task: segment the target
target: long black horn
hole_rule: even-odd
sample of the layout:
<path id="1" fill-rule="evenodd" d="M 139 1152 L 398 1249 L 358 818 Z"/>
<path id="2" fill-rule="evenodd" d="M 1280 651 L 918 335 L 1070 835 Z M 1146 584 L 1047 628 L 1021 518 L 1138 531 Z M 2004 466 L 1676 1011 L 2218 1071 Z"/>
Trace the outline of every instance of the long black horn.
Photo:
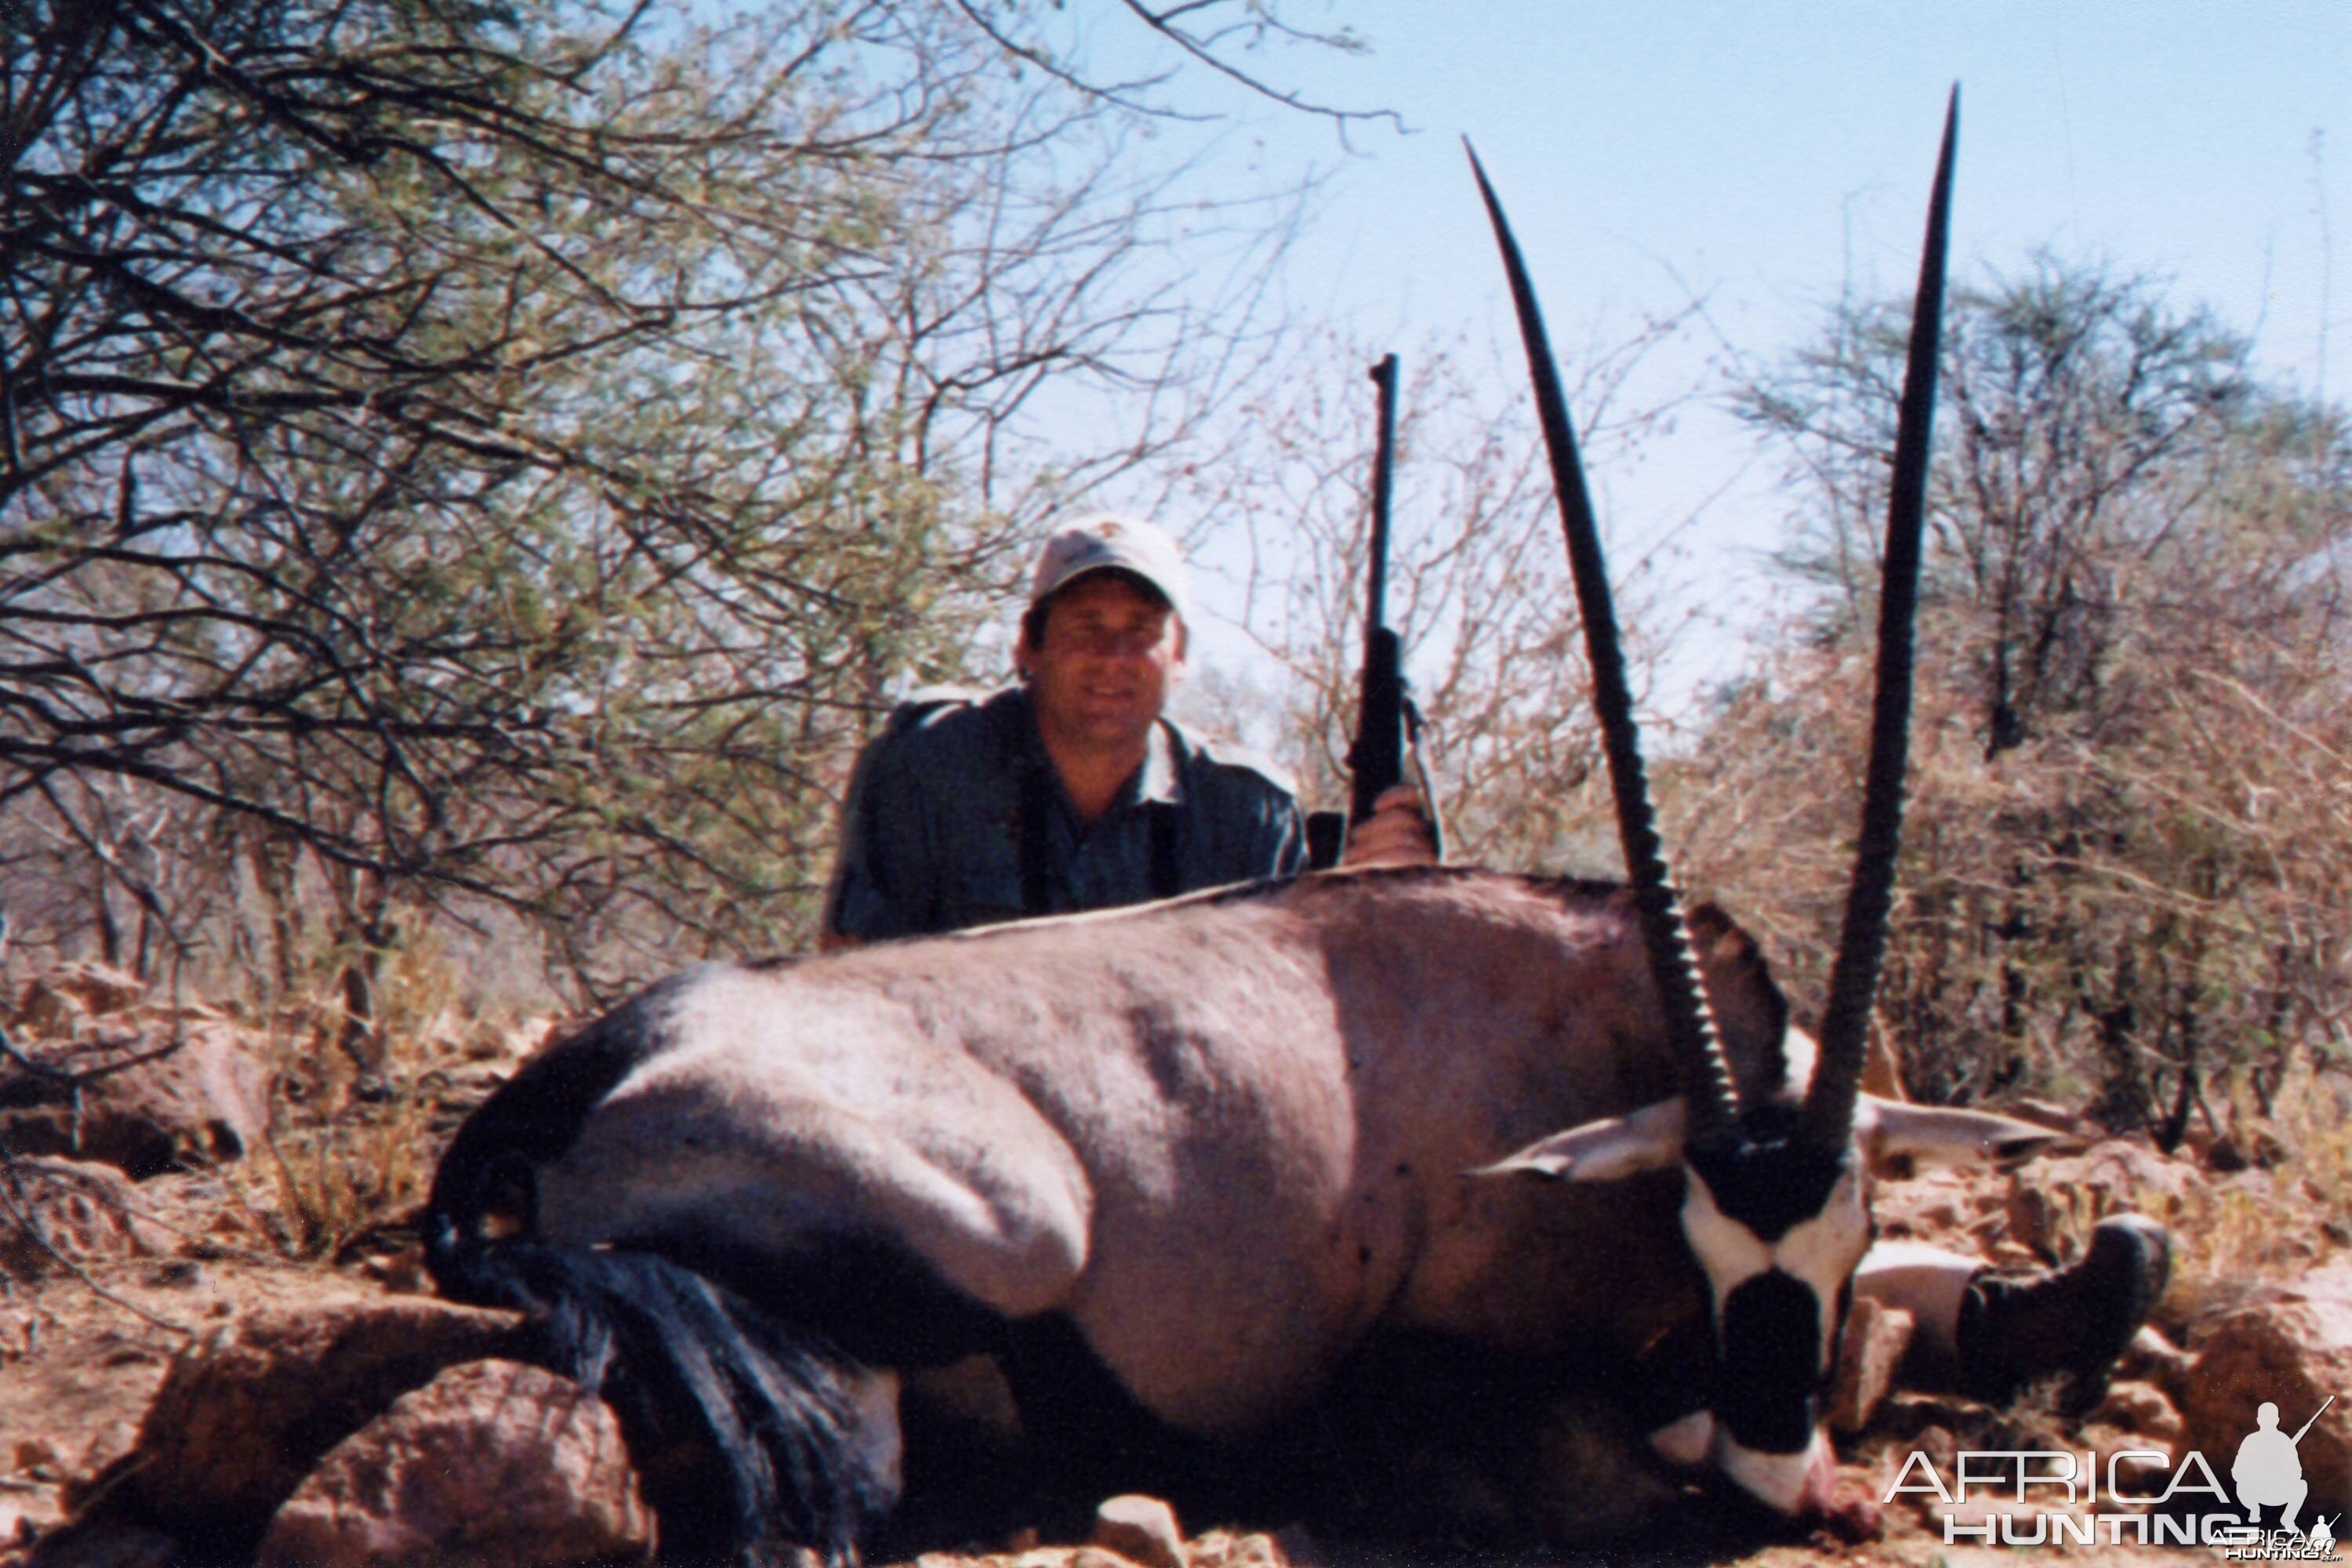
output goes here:
<path id="1" fill-rule="evenodd" d="M 1821 1032 L 1819 1059 L 1806 1108 L 1806 1129 L 1822 1142 L 1842 1142 L 1850 1135 L 1881 963 L 1886 942 L 1901 830 L 1914 666 L 1914 630 L 1940 336 L 1958 98 L 1957 84 L 1952 90 L 1931 199 L 1914 308 L 1894 458 L 1881 596 L 1878 663 L 1868 769 L 1856 858 Z"/>
<path id="2" fill-rule="evenodd" d="M 1704 995 L 1651 804 L 1599 532 L 1563 393 L 1535 294 L 1502 207 L 1472 148 L 1469 158 L 1500 247 L 1528 361 L 1563 523 L 1591 669 L 1594 699 L 1616 805 L 1621 846 L 1637 905 L 1651 969 L 1672 1037 L 1684 1060 L 1687 1142 L 1701 1145 L 1720 1142 L 1733 1133 L 1738 1092 Z"/>

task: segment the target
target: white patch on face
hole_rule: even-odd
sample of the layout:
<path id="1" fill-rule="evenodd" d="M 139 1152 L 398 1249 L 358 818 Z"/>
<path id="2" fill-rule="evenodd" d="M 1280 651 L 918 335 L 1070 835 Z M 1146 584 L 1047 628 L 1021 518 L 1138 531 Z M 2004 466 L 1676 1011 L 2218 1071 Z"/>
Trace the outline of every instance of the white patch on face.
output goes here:
<path id="1" fill-rule="evenodd" d="M 1859 1158 L 1851 1160 L 1819 1213 L 1796 1225 L 1769 1247 L 1747 1226 L 1722 1213 L 1703 1178 L 1687 1167 L 1683 1222 L 1687 1240 L 1708 1279 L 1718 1325 L 1724 1301 L 1739 1285 L 1774 1268 L 1810 1288 L 1817 1306 L 1822 1372 L 1835 1355 L 1839 1295 L 1868 1246 L 1869 1221 L 1864 1200 Z M 1773 1454 L 1739 1445 L 1718 1424 L 1712 1453 L 1716 1466 L 1743 1489 L 1782 1513 L 1794 1515 L 1826 1503 L 1825 1479 L 1832 1459 L 1826 1437 L 1817 1426 L 1802 1451 Z"/>
<path id="2" fill-rule="evenodd" d="M 1704 1178 L 1685 1165 L 1686 1190 L 1681 1222 L 1687 1240 L 1708 1279 L 1712 1298 L 1717 1309 L 1736 1286 L 1770 1268 L 1771 1250 L 1746 1226 L 1723 1215 Z"/>
<path id="3" fill-rule="evenodd" d="M 1748 1449 L 1727 1439 L 1718 1445 L 1716 1458 L 1718 1468 L 1739 1487 L 1783 1514 L 1794 1515 L 1805 1510 L 1808 1503 L 1827 1501 L 1814 1494 L 1822 1489 L 1815 1481 L 1816 1472 L 1832 1463 L 1826 1438 L 1817 1430 L 1805 1450 L 1788 1454 L 1768 1453 Z"/>
<path id="4" fill-rule="evenodd" d="M 1712 1411 L 1698 1410 L 1650 1433 L 1647 1439 L 1654 1450 L 1671 1464 L 1688 1468 L 1697 1468 L 1708 1459 L 1714 1444 L 1715 1423 Z"/>
<path id="5" fill-rule="evenodd" d="M 1686 1238 L 1708 1279 L 1715 1310 L 1719 1314 L 1723 1303 L 1738 1285 L 1775 1267 L 1811 1289 L 1817 1302 L 1823 1371 L 1834 1354 L 1838 1296 L 1869 1245 L 1869 1219 L 1864 1205 L 1860 1160 L 1854 1159 L 1832 1188 L 1822 1211 L 1792 1226 L 1769 1247 L 1745 1225 L 1723 1214 L 1703 1178 L 1685 1166 L 1686 1194 L 1681 1217 Z"/>

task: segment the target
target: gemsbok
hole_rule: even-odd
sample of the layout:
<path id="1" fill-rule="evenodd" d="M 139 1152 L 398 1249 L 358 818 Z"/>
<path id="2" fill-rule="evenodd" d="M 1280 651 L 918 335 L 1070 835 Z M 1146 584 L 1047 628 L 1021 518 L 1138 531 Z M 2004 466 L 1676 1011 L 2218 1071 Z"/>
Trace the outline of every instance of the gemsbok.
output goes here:
<path id="1" fill-rule="evenodd" d="M 662 982 L 529 1063 L 464 1124 L 438 1168 L 425 1220 L 429 1264 L 446 1295 L 536 1313 L 549 1362 L 614 1402 L 660 1515 L 667 1552 L 752 1563 L 852 1558 L 898 1499 L 901 1458 L 919 1477 L 940 1457 L 899 1447 L 898 1375 L 992 1356 L 1030 1448 L 1106 1486 L 1152 1485 L 1151 1463 L 1178 1454 L 1247 1454 L 1395 1343 L 1434 1344 L 1513 1368 L 1597 1360 L 1675 1373 L 1634 1428 L 1677 1426 L 1738 1486 L 1785 1513 L 1822 1506 L 1830 1459 L 1820 1408 L 1856 1268 L 1872 1239 L 1866 1167 L 1881 1152 L 2011 1163 L 2048 1144 L 2048 1131 L 1995 1116 L 1880 1101 L 1857 1091 L 1900 813 L 1909 636 L 1954 129 L 1948 119 L 1916 310 L 1890 531 L 1878 712 L 1859 867 L 1819 1047 L 1796 1028 L 1753 941 L 1717 910 L 1679 910 L 1645 799 L 1596 538 L 1533 297 L 1481 171 L 1528 339 L 1579 579 L 1631 877 L 1626 887 L 1449 868 L 1316 874 L 1109 913 L 1045 920 L 793 961 L 708 965 Z"/>

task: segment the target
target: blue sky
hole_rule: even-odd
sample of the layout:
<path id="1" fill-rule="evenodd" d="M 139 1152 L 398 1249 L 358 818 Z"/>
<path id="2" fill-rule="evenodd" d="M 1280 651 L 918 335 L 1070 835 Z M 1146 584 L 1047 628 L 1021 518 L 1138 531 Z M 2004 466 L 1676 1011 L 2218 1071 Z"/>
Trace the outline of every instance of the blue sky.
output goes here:
<path id="1" fill-rule="evenodd" d="M 1953 258 L 1960 276 L 2019 265 L 2038 247 L 2170 278 L 2176 305 L 2202 304 L 2254 342 L 2263 368 L 2303 391 L 2352 396 L 2352 3 L 1463 3 L 1364 0 L 1297 13 L 1303 22 L 1343 21 L 1370 45 L 1361 58 L 1296 52 L 1265 62 L 1268 78 L 1329 102 L 1396 109 L 1413 132 L 1359 126 L 1344 152 L 1326 121 L 1247 106 L 1224 131 L 1228 165 L 1277 176 L 1313 164 L 1330 170 L 1320 208 L 1286 262 L 1288 300 L 1403 348 L 1433 332 L 1486 340 L 1508 332 L 1502 282 L 1459 145 L 1470 134 L 1505 197 L 1562 347 L 1704 294 L 1718 340 L 1651 366 L 1662 395 L 1701 382 L 1710 345 L 1766 361 L 1808 336 L 1842 287 L 1908 288 L 1946 91 L 1957 80 L 1964 94 Z M 1712 597 L 1754 575 L 1747 552 L 1773 542 L 1780 509 L 1769 466 L 1727 420 L 1698 416 L 1629 479 L 1601 479 L 1621 554 L 1672 534 L 1689 551 L 1691 592 Z M 1748 605 L 1689 653 L 1691 680 L 1729 671 Z"/>
<path id="2" fill-rule="evenodd" d="M 1727 326 L 1774 339 L 1800 331 L 1847 266 L 1907 277 L 1945 89 L 1962 83 L 1965 127 L 1956 220 L 1956 259 L 2011 263 L 2039 244 L 2165 272 L 2259 340 L 2272 365 L 2314 376 L 2324 253 L 2320 196 L 2352 249 L 2352 6 L 2342 4 L 1787 4 L 1436 5 L 1367 0 L 1342 12 L 1372 46 L 1366 58 L 1298 58 L 1286 79 L 1333 100 L 1395 106 L 1417 132 L 1359 132 L 1357 157 L 1339 158 L 1323 126 L 1254 115 L 1271 163 L 1321 158 L 1338 163 L 1331 200 L 1292 266 L 1316 296 L 1344 300 L 1369 322 L 1391 311 L 1400 326 L 1476 307 L 1470 289 L 1492 268 L 1456 139 L 1470 134 L 1504 191 L 1553 310 L 1677 295 L 1672 273 L 1714 294 Z M 2333 301 L 2339 328 L 2352 303 L 2350 285 Z"/>

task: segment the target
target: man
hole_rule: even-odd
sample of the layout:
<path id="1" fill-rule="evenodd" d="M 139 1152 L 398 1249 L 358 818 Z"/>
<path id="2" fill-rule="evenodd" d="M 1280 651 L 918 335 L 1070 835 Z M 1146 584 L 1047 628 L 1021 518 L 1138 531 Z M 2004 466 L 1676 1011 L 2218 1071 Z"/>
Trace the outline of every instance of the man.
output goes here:
<path id="1" fill-rule="evenodd" d="M 1174 542 L 1150 523 L 1099 516 L 1061 528 L 1041 550 L 1014 653 L 1021 683 L 980 700 L 947 700 L 904 704 L 858 763 L 845 818 L 844 843 L 824 923 L 824 946 L 942 932 L 1016 918 L 1110 908 L 1305 868 L 1305 822 L 1288 785 L 1260 763 L 1190 734 L 1162 712 L 1187 663 L 1190 611 L 1182 558 Z M 1436 857 L 1416 791 L 1400 785 L 1349 835 L 1345 866 L 1431 863 Z"/>

